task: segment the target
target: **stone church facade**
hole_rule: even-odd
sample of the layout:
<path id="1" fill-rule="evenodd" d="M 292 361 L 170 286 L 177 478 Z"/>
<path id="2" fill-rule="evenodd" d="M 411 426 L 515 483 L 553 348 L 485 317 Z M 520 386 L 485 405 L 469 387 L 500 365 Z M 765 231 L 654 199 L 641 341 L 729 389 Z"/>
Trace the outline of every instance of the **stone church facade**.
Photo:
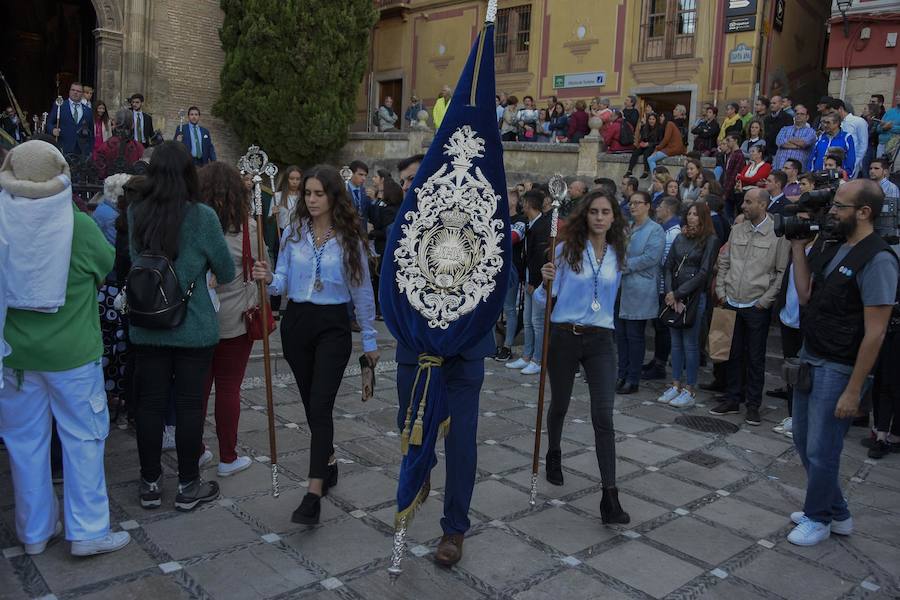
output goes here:
<path id="1" fill-rule="evenodd" d="M 217 0 L 92 0 L 97 16 L 97 27 L 94 31 L 96 54 L 95 98 L 102 98 L 112 107 L 122 105 L 131 94 L 140 92 L 145 96 L 145 111 L 153 116 L 154 126 L 162 131 L 166 139 L 171 139 L 179 122 L 178 112 L 194 105 L 200 107 L 202 124 L 210 129 L 219 158 L 234 164 L 242 152 L 237 138 L 223 120 L 213 117 L 210 111 L 220 92 L 219 77 L 224 58 L 218 33 L 223 17 Z"/>

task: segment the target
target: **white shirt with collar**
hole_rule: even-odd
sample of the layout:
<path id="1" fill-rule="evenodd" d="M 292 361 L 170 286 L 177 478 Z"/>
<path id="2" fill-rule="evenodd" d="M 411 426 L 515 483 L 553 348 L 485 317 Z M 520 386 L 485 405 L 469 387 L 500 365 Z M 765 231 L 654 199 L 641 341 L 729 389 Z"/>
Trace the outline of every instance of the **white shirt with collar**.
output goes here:
<path id="1" fill-rule="evenodd" d="M 772 206 L 781 199 L 785 197 L 784 193 L 783 192 L 775 196 L 771 197 L 768 205 L 768 209 L 771 209 Z"/>
<path id="2" fill-rule="evenodd" d="M 133 111 L 133 117 L 134 139 L 140 142 L 145 142 L 144 138 L 143 119 L 143 115 L 142 111 Z"/>
<path id="3" fill-rule="evenodd" d="M 896 198 L 900 197 L 900 188 L 886 177 L 884 177 L 879 181 L 879 185 L 880 185 L 886 197 L 892 197 Z"/>

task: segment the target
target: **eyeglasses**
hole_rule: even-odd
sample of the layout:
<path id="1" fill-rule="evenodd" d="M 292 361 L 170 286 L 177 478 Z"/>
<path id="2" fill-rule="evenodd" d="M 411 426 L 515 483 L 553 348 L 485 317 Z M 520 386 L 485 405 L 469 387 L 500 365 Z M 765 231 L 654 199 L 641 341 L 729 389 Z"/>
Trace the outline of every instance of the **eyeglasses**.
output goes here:
<path id="1" fill-rule="evenodd" d="M 634 200 L 628 202 L 629 206 L 635 206 L 646 203 L 647 202 L 643 200 L 637 201 L 632 201 Z"/>
<path id="2" fill-rule="evenodd" d="M 859 206 L 854 204 L 845 204 L 841 203 L 834 201 L 836 202 L 832 202 L 832 206 L 837 209 L 851 208 L 855 209 L 859 208 Z"/>

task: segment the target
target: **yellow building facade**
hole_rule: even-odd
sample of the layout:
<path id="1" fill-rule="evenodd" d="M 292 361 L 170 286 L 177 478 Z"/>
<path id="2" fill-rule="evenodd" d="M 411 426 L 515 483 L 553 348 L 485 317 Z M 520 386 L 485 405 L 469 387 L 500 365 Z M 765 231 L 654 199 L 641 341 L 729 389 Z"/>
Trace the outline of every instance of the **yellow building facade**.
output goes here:
<path id="1" fill-rule="evenodd" d="M 633 94 L 659 111 L 684 103 L 693 119 L 707 101 L 723 107 L 725 102 L 775 93 L 790 94 L 796 102 L 814 102 L 827 88 L 823 64 L 830 4 L 823 0 L 501 0 L 495 30 L 497 90 L 518 96 L 531 95 L 541 107 L 553 95 L 562 100 L 608 97 L 614 106 L 621 106 L 625 96 Z M 486 0 L 375 0 L 381 16 L 373 33 L 369 69 L 359 93 L 356 129 L 369 129 L 370 114 L 390 94 L 401 117 L 415 94 L 430 109 L 443 85 L 454 86 L 486 13 Z"/>

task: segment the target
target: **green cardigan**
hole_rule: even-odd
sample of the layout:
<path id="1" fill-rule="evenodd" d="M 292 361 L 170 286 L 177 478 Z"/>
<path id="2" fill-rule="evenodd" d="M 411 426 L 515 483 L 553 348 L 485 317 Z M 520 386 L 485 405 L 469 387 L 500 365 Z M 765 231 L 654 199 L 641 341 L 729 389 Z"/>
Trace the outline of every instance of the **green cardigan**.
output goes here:
<path id="1" fill-rule="evenodd" d="M 219 342 L 218 320 L 208 292 L 206 277 L 207 270 L 211 270 L 218 281 L 229 282 L 235 278 L 235 268 L 217 214 L 208 206 L 196 203 L 188 208 L 181 226 L 178 255 L 174 263 L 175 271 L 182 289 L 186 291 L 191 281 L 195 282 L 194 292 L 188 302 L 188 310 L 184 321 L 177 328 L 161 330 L 130 326 L 129 337 L 133 344 L 153 346 L 168 346 L 192 348 L 212 347 Z M 141 249 L 136 247 L 132 238 L 130 245 L 131 260 L 135 260 Z M 133 205 L 128 210 L 129 231 L 133 230 Z"/>
<path id="2" fill-rule="evenodd" d="M 97 300 L 97 289 L 113 266 L 114 250 L 91 217 L 81 212 L 73 204 L 74 219 L 71 257 L 68 274 L 65 303 L 55 314 L 25 310 L 9 309 L 6 320 L 4 334 L 13 351 L 5 361 L 5 367 L 21 370 L 57 372 L 70 370 L 101 359 L 103 351 Z"/>

